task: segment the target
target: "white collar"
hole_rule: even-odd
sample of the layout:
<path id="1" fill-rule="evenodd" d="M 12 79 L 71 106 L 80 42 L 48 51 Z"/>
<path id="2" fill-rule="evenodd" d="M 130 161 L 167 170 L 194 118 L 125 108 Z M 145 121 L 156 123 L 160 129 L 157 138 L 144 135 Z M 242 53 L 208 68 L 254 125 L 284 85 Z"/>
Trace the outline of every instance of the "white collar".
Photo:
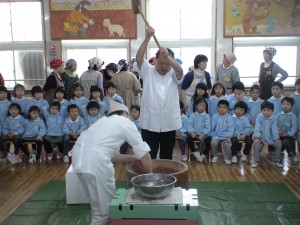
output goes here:
<path id="1" fill-rule="evenodd" d="M 258 99 L 254 101 L 251 97 L 249 100 L 249 102 L 254 102 L 254 103 L 259 102 L 263 99 L 258 98 Z"/>
<path id="2" fill-rule="evenodd" d="M 76 100 L 80 100 L 84 98 L 84 96 L 83 96 L 79 98 L 78 98 L 74 96 L 75 101 Z"/>
<path id="3" fill-rule="evenodd" d="M 241 116 L 242 117 L 237 117 L 235 113 L 233 115 L 234 118 L 243 119 L 245 118 L 245 115 Z"/>
<path id="4" fill-rule="evenodd" d="M 271 99 L 276 100 L 281 100 L 285 97 L 282 95 L 278 98 L 277 98 L 273 96 L 272 95 Z"/>
<path id="5" fill-rule="evenodd" d="M 296 91 L 292 94 L 296 95 L 300 95 L 300 93 Z"/>
<path id="6" fill-rule="evenodd" d="M 221 100 L 225 98 L 227 97 L 224 95 L 220 95 L 222 96 L 218 97 L 215 95 L 211 95 L 210 97 L 220 100 Z"/>
<path id="7" fill-rule="evenodd" d="M 282 110 L 281 113 L 283 115 L 289 115 L 293 113 L 292 111 L 287 113 L 284 113 Z"/>
<path id="8" fill-rule="evenodd" d="M 70 124 L 71 123 L 75 123 L 79 121 L 79 115 L 74 122 L 71 118 L 70 116 L 69 119 Z"/>
<path id="9" fill-rule="evenodd" d="M 15 117 L 9 116 L 10 118 L 15 119 L 19 119 L 20 118 L 20 114 Z"/>
<path id="10" fill-rule="evenodd" d="M 14 98 L 14 100 L 19 101 L 26 99 L 24 95 L 22 98 Z"/>
<path id="11" fill-rule="evenodd" d="M 40 117 L 35 120 L 31 120 L 31 121 L 35 121 L 35 122 L 40 120 Z"/>
<path id="12" fill-rule="evenodd" d="M 199 114 L 196 110 L 195 114 L 196 112 L 196 115 L 202 115 L 200 116 L 205 115 L 206 115 L 206 112 L 205 111 Z"/>
<path id="13" fill-rule="evenodd" d="M 6 100 L 0 101 L 0 102 L 4 102 L 3 103 L 8 101 L 8 99 L 4 99 Z"/>

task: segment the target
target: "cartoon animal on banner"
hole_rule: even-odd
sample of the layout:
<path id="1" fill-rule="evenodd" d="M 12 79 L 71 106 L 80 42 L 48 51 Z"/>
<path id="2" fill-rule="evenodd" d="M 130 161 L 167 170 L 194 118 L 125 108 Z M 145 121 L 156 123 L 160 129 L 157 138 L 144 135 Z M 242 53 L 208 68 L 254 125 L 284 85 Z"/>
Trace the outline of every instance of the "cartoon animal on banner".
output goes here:
<path id="1" fill-rule="evenodd" d="M 257 11 L 260 7 L 265 6 L 270 6 L 271 2 L 268 0 L 259 1 L 253 0 L 248 0 L 250 1 L 246 2 L 247 6 L 245 13 L 243 17 L 242 24 L 243 29 L 245 34 L 259 34 L 259 32 L 257 32 L 257 27 L 255 22 L 253 21 L 263 20 L 261 19 L 266 19 L 268 15 L 267 14 L 257 15 L 256 14 Z"/>
<path id="2" fill-rule="evenodd" d="M 85 15 L 84 16 L 83 12 L 89 10 L 85 7 L 92 5 L 89 1 L 85 0 L 80 2 L 75 6 L 75 10 L 70 13 L 67 17 L 64 22 L 64 30 L 67 36 L 75 37 L 78 36 L 78 32 L 82 37 L 88 37 L 87 30 L 89 26 L 90 25 L 94 25 L 94 20 L 89 18 Z"/>
<path id="3" fill-rule="evenodd" d="M 103 26 L 107 27 L 109 32 L 109 35 L 110 37 L 114 37 L 114 33 L 117 33 L 119 36 L 120 38 L 121 36 L 125 37 L 124 30 L 122 26 L 118 24 L 111 24 L 110 19 L 106 18 L 103 21 Z"/>

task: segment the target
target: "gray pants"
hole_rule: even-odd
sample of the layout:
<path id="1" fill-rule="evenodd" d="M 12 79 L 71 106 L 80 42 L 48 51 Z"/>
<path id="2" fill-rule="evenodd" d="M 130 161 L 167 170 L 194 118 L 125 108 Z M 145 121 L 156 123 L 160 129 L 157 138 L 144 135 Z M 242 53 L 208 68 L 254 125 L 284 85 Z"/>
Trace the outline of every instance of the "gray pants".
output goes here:
<path id="1" fill-rule="evenodd" d="M 271 145 L 274 148 L 273 159 L 274 162 L 280 162 L 281 160 L 280 158 L 282 145 L 281 141 L 280 143 L 275 142 Z M 254 154 L 254 161 L 259 162 L 260 162 L 261 151 L 263 143 L 262 144 L 261 140 L 259 144 L 255 144 L 255 143 L 253 144 Z"/>
<path id="2" fill-rule="evenodd" d="M 219 143 L 223 143 L 224 145 L 225 151 L 224 160 L 229 160 L 230 155 L 231 151 L 231 148 L 232 144 L 227 141 L 227 138 L 226 140 L 222 140 L 212 139 L 211 144 L 211 149 L 212 157 L 217 157 L 218 155 L 218 145 Z"/>

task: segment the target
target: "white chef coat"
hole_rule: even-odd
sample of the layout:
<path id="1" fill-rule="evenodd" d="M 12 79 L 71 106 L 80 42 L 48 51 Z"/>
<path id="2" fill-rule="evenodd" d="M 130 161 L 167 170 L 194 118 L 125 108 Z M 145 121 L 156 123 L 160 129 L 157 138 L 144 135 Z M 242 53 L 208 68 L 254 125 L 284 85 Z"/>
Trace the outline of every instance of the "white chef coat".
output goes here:
<path id="1" fill-rule="evenodd" d="M 90 202 L 92 209 L 98 208 L 101 215 L 105 215 L 108 216 L 109 209 L 109 205 L 115 193 L 115 188 L 114 167 L 111 160 L 115 155 L 119 153 L 120 146 L 126 141 L 130 144 L 135 155 L 139 158 L 141 158 L 150 151 L 150 149 L 146 142 L 143 141 L 134 123 L 123 116 L 113 115 L 109 117 L 104 117 L 100 119 L 95 123 L 89 127 L 86 131 L 82 132 L 72 150 L 72 163 L 74 171 L 81 176 L 87 174 L 87 179 L 91 175 L 95 177 L 96 185 L 93 186 L 93 190 L 97 188 L 94 193 L 98 192 L 98 196 L 92 194 Z M 92 192 L 87 190 L 90 189 L 91 184 L 88 183 L 82 187 L 85 187 L 87 194 Z M 99 201 L 94 200 L 98 197 Z"/>
<path id="2" fill-rule="evenodd" d="M 143 80 L 143 92 L 141 101 L 140 124 L 140 128 L 155 132 L 165 132 L 179 129 L 182 125 L 181 124 L 181 119 L 179 103 L 179 99 L 178 86 L 182 81 L 184 76 L 179 80 L 177 79 L 176 74 L 173 68 L 165 75 L 161 75 L 155 70 L 155 66 L 151 65 L 145 59 L 141 67 L 141 77 Z"/>

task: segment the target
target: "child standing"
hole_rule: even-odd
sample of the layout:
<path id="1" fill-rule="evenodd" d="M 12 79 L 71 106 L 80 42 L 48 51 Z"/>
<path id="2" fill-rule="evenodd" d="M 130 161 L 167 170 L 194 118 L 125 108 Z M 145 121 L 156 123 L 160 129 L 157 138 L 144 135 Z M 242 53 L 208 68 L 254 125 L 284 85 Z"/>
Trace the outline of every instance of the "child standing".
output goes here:
<path id="1" fill-rule="evenodd" d="M 73 88 L 73 97 L 74 98 L 70 99 L 69 105 L 74 104 L 76 104 L 77 105 L 79 109 L 83 106 L 87 105 L 88 101 L 88 100 L 83 94 L 83 90 L 84 90 L 81 84 L 77 83 L 76 83 Z"/>
<path id="2" fill-rule="evenodd" d="M 40 113 L 40 108 L 37 106 L 32 106 L 29 108 L 28 115 L 28 119 L 25 120 L 25 131 L 18 143 L 22 151 L 28 156 L 29 156 L 29 154 L 26 150 L 25 145 L 24 147 L 24 142 L 29 141 L 33 141 L 36 143 L 37 147 L 37 155 L 36 155 L 32 152 L 30 153 L 30 157 L 29 161 L 30 163 L 34 163 L 39 160 L 41 154 L 43 143 L 43 138 L 42 138 L 46 133 L 46 128 L 43 120 L 39 117 Z"/>
<path id="3" fill-rule="evenodd" d="M 232 154 L 232 163 L 237 163 L 237 154 L 240 149 L 241 145 L 238 141 L 243 141 L 245 142 L 245 146 L 244 153 L 242 156 L 242 161 L 247 161 L 251 148 L 252 144 L 252 140 L 251 135 L 252 131 L 252 127 L 250 124 L 249 120 L 245 115 L 247 112 L 248 107 L 246 103 L 242 101 L 240 101 L 236 103 L 235 108 L 235 113 L 233 114 L 234 134 L 232 140 L 232 148 L 231 146 Z"/>
<path id="4" fill-rule="evenodd" d="M 194 105 L 194 113 L 191 114 L 188 120 L 188 128 L 187 126 L 188 134 L 186 140 L 187 143 L 192 153 L 196 158 L 197 162 L 201 162 L 205 159 L 209 152 L 210 148 L 211 141 L 210 132 L 211 123 L 210 122 L 210 117 L 207 113 L 208 104 L 207 103 L 205 99 L 199 99 L 199 98 L 195 100 Z M 194 143 L 194 141 L 199 141 L 200 151 L 196 151 Z"/>
<path id="5" fill-rule="evenodd" d="M 248 117 L 253 128 L 255 126 L 255 122 L 257 115 L 259 115 L 261 112 L 261 105 L 263 102 L 263 100 L 259 98 L 259 97 L 261 93 L 261 89 L 259 85 L 253 85 L 250 89 L 250 96 L 251 96 L 249 100 L 249 108 Z"/>
<path id="6" fill-rule="evenodd" d="M 103 103 L 107 105 L 106 106 L 109 110 L 109 101 L 111 100 L 116 101 L 122 104 L 124 104 L 124 102 L 121 96 L 117 94 L 115 93 L 117 93 L 117 89 L 116 85 L 112 82 L 107 82 L 106 89 L 107 94 L 105 98 L 103 99 Z"/>
<path id="7" fill-rule="evenodd" d="M 284 167 L 280 162 L 280 157 L 282 144 L 279 138 L 279 134 L 277 126 L 277 122 L 273 112 L 274 110 L 274 104 L 268 101 L 264 101 L 261 106 L 261 114 L 258 115 L 256 119 L 254 133 L 254 140 L 253 144 L 254 154 L 254 158 L 251 165 L 252 168 L 256 168 L 260 162 L 260 152 L 263 144 L 271 145 L 274 149 L 273 158 L 274 165 L 278 167 Z"/>
<path id="8" fill-rule="evenodd" d="M 94 101 L 98 103 L 99 104 L 99 108 L 100 112 L 102 115 L 103 116 L 105 116 L 108 112 L 108 110 L 107 105 L 102 102 L 101 101 L 101 97 L 100 99 L 101 94 L 101 90 L 100 89 L 97 85 L 94 85 L 90 87 L 90 96 L 89 100 L 92 101 Z"/>
<path id="9" fill-rule="evenodd" d="M 24 128 L 25 118 L 20 114 L 21 112 L 21 107 L 20 105 L 16 103 L 12 103 L 9 107 L 8 112 L 9 112 L 9 116 L 7 117 L 3 126 L 2 132 L 4 136 L 3 135 L 3 140 L 6 141 L 13 141 L 14 147 L 14 153 L 8 153 L 8 159 L 11 163 L 15 163 L 18 162 L 21 155 L 19 155 L 19 141 L 23 134 L 25 130 Z M 5 147 L 6 153 L 7 151 Z"/>
<path id="10" fill-rule="evenodd" d="M 218 103 L 218 113 L 213 116 L 211 130 L 212 141 L 211 142 L 211 151 L 212 157 L 213 157 L 211 161 L 212 163 L 216 163 L 218 159 L 218 145 L 223 142 L 225 149 L 225 154 L 224 156 L 225 164 L 229 165 L 232 162 L 229 160 L 232 143 L 231 145 L 231 138 L 233 137 L 234 131 L 233 120 L 232 116 L 228 114 L 229 106 L 229 105 L 228 101 L 224 100 L 220 100 Z"/>
<path id="11" fill-rule="evenodd" d="M 138 105 L 132 105 L 130 108 L 130 119 L 136 126 L 139 132 L 141 132 L 140 121 L 139 119 L 140 115 L 140 106 Z"/>
<path id="12" fill-rule="evenodd" d="M 282 112 L 281 111 L 281 102 L 284 97 L 282 94 L 283 88 L 283 84 L 279 82 L 273 82 L 271 90 L 272 94 L 272 97 L 267 100 L 272 103 L 273 103 L 274 107 L 273 113 L 275 117 L 278 113 Z"/>
<path id="13" fill-rule="evenodd" d="M 26 113 L 25 112 L 27 108 L 27 105 L 29 101 L 30 100 L 26 97 L 25 96 L 25 89 L 24 85 L 20 84 L 16 84 L 14 88 L 14 97 L 16 98 L 12 99 L 13 104 L 14 103 L 16 103 L 20 105 L 22 112 L 22 113 Z"/>
<path id="14" fill-rule="evenodd" d="M 64 162 L 69 162 L 68 152 L 69 150 L 69 142 L 72 140 L 77 140 L 81 132 L 85 131 L 85 125 L 84 120 L 79 114 L 79 107 L 75 104 L 70 104 L 67 109 L 68 115 L 69 116 L 65 121 L 63 127 L 64 136 L 63 147 L 63 158 Z"/>
<path id="15" fill-rule="evenodd" d="M 65 119 L 67 116 L 67 108 L 69 104 L 69 102 L 66 98 L 66 92 L 64 87 L 62 86 L 58 87 L 57 87 L 54 92 L 54 100 L 52 101 L 58 101 L 60 104 L 60 112 L 61 116 Z"/>
<path id="16" fill-rule="evenodd" d="M 42 109 L 44 107 L 49 107 L 48 100 L 47 102 L 44 98 L 43 100 L 43 91 L 41 87 L 39 86 L 33 86 L 31 92 L 33 98 L 28 101 L 27 107 L 25 113 L 27 115 L 29 114 L 29 110 L 31 106 L 36 106 L 40 109 Z M 43 112 L 38 112 L 41 113 L 41 118 L 44 119 L 44 117 Z"/>
<path id="17" fill-rule="evenodd" d="M 11 96 L 9 92 L 6 87 L 2 86 L 0 86 L 0 122 L 2 125 L 2 127 L 4 123 L 6 118 L 7 118 L 8 113 L 8 109 L 11 103 Z"/>
<path id="18" fill-rule="evenodd" d="M 295 85 L 295 91 L 291 96 L 294 100 L 294 104 L 292 109 L 296 116 L 298 117 L 300 114 L 300 78 L 296 80 Z"/>
<path id="19" fill-rule="evenodd" d="M 282 109 L 281 113 L 277 114 L 277 124 L 280 138 L 282 142 L 282 149 L 285 149 L 290 157 L 293 157 L 292 160 L 294 163 L 298 162 L 298 159 L 296 155 L 295 148 L 294 138 L 296 134 L 298 128 L 297 119 L 296 115 L 292 112 L 292 108 L 294 103 L 294 99 L 290 97 L 283 97 L 281 105 Z"/>
<path id="20" fill-rule="evenodd" d="M 208 113 L 209 113 L 211 119 L 217 112 L 218 114 L 217 106 L 218 102 L 223 99 L 225 100 L 228 98 L 225 96 L 226 92 L 225 88 L 221 82 L 217 82 L 213 85 L 211 95 L 209 98 L 208 105 L 209 105 L 209 109 Z"/>
<path id="21" fill-rule="evenodd" d="M 101 112 L 100 110 L 100 106 L 99 106 L 98 102 L 91 100 L 87 105 L 86 107 L 82 107 L 81 111 L 82 113 L 82 115 L 85 121 L 85 125 L 86 129 L 96 122 L 98 120 L 104 116 Z"/>
<path id="22" fill-rule="evenodd" d="M 244 84 L 240 81 L 236 81 L 232 86 L 232 91 L 233 93 L 228 96 L 227 99 L 229 103 L 229 114 L 232 115 L 234 114 L 235 110 L 235 104 L 240 101 L 244 101 L 247 105 L 248 103 L 248 99 L 244 94 L 244 90 L 245 92 Z"/>
<path id="23" fill-rule="evenodd" d="M 63 129 L 64 119 L 62 115 L 60 114 L 60 110 L 61 104 L 57 101 L 53 101 L 50 105 L 50 109 L 44 108 L 43 107 L 46 123 L 46 136 L 43 137 L 43 141 L 45 150 L 47 152 L 48 160 L 52 160 L 53 157 L 52 152 L 53 154 L 53 149 L 51 144 L 57 144 L 57 145 L 59 152 L 57 155 L 57 159 L 59 159 L 62 157 L 63 149 L 63 135 L 64 137 Z"/>
<path id="24" fill-rule="evenodd" d="M 205 99 L 207 102 L 209 97 L 208 92 L 208 88 L 206 83 L 202 82 L 201 82 L 197 84 L 196 87 L 194 95 L 193 95 L 188 104 L 187 114 L 188 118 L 194 111 L 194 103 L 197 98 L 204 99 Z"/>

